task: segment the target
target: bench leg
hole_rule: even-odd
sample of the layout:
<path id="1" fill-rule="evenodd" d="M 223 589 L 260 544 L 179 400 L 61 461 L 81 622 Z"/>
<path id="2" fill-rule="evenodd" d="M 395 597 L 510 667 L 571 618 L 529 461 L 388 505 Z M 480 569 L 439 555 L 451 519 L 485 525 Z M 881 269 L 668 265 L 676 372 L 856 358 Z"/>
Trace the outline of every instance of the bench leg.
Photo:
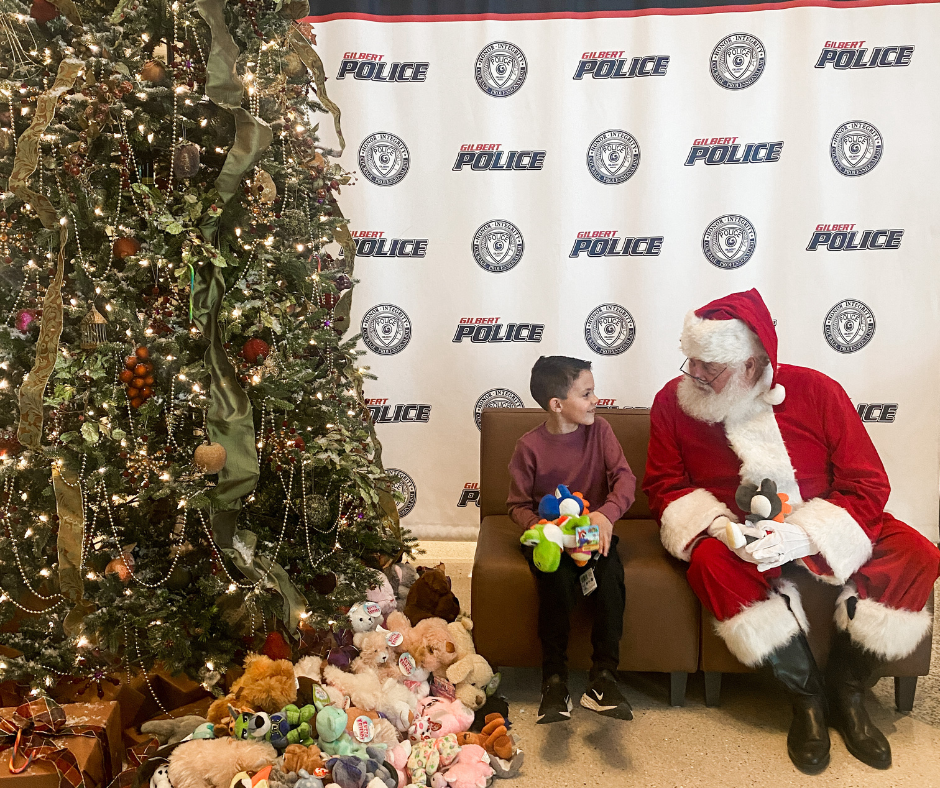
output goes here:
<path id="1" fill-rule="evenodd" d="M 918 677 L 914 676 L 894 676 L 895 690 L 895 699 L 896 707 L 899 712 L 908 712 L 912 711 Z"/>
<path id="2" fill-rule="evenodd" d="M 712 672 L 704 671 L 705 691 L 705 702 L 707 707 L 714 707 L 719 705 L 720 701 L 720 697 L 722 674 L 721 672 Z"/>
<path id="3" fill-rule="evenodd" d="M 688 672 L 670 672 L 670 705 L 676 707 L 685 706 L 685 699 L 688 676 Z"/>

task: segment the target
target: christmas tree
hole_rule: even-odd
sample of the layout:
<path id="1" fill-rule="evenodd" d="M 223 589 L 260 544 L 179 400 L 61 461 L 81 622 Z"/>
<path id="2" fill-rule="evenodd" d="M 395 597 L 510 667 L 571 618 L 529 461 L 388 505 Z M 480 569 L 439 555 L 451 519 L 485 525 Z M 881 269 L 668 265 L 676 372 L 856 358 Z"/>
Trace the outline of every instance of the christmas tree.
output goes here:
<path id="1" fill-rule="evenodd" d="M 150 670 L 156 663 L 211 683 L 219 671 L 278 632 L 296 654 L 376 582 L 376 571 L 412 546 L 401 533 L 368 411 L 363 404 L 355 338 L 346 339 L 355 247 L 335 198 L 351 178 L 333 159 L 343 147 L 339 109 L 329 101 L 313 32 L 297 20 L 308 14 L 306 2 L 279 0 L 33 0 L 0 0 L 0 321 L 0 619 L 3 656 L 0 677 L 43 689 L 66 677 L 91 680 L 114 671 Z M 318 112 L 337 139 L 333 149 L 318 143 Z"/>

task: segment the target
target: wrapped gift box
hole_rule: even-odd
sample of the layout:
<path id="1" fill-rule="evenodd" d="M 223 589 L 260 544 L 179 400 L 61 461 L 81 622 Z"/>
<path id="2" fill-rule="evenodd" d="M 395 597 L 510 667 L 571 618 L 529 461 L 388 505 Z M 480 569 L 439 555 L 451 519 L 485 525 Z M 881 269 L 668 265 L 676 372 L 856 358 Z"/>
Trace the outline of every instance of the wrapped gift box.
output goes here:
<path id="1" fill-rule="evenodd" d="M 108 744 L 108 753 L 104 751 L 101 742 L 94 735 L 71 735 L 63 733 L 42 737 L 42 741 L 56 747 L 65 747 L 71 752 L 84 776 L 86 788 L 106 788 L 111 779 L 120 773 L 123 757 L 123 745 L 119 710 L 116 701 L 69 704 L 61 706 L 66 716 L 66 727 L 89 725 L 103 727 Z M 10 774 L 10 756 L 13 749 L 5 749 L 0 756 L 0 783 L 16 781 L 17 788 L 59 788 L 59 777 L 53 764 L 43 761 L 35 761 L 24 771 L 18 774 Z M 0 717 L 10 719 L 16 710 L 15 706 L 0 708 Z M 22 764 L 22 758 L 17 756 L 16 765 Z"/>

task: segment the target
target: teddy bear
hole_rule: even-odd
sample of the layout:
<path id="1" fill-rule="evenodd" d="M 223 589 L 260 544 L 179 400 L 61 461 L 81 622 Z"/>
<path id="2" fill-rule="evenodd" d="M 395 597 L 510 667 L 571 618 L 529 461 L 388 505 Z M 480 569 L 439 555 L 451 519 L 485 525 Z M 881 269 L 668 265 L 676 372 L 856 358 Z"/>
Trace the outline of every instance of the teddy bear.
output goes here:
<path id="1" fill-rule="evenodd" d="M 455 759 L 442 775 L 450 788 L 486 788 L 489 778 L 494 774 L 494 770 L 490 764 L 490 759 L 486 751 L 478 745 L 469 744 L 461 747 L 460 751 Z"/>
<path id="2" fill-rule="evenodd" d="M 448 624 L 448 629 L 454 641 L 457 657 L 456 662 L 468 656 L 476 653 L 475 646 L 472 635 L 473 623 L 472 619 L 466 614 L 461 614 L 455 621 Z"/>
<path id="3" fill-rule="evenodd" d="M 290 744 L 283 753 L 283 771 L 288 772 L 299 772 L 302 768 L 312 775 L 318 769 L 326 769 L 326 763 L 319 748 L 314 744 L 306 746 L 298 744 Z"/>
<path id="4" fill-rule="evenodd" d="M 487 718 L 487 724 L 480 733 L 462 732 L 457 734 L 458 743 L 462 745 L 478 745 L 484 748 L 488 754 L 507 760 L 513 756 L 515 749 L 514 741 L 508 733 L 505 718 L 498 714 L 489 714 Z"/>
<path id="5" fill-rule="evenodd" d="M 474 718 L 474 713 L 458 700 L 451 701 L 443 698 L 430 696 L 421 700 L 418 704 L 416 719 L 427 719 L 440 727 L 435 729 L 438 737 L 453 733 L 454 734 L 469 730 Z"/>
<path id="6" fill-rule="evenodd" d="M 396 594 L 387 575 L 380 573 L 378 576 L 377 585 L 368 589 L 366 596 L 368 601 L 378 604 L 381 610 L 383 618 L 387 617 L 391 613 L 398 609 Z"/>
<path id="7" fill-rule="evenodd" d="M 382 621 L 383 615 L 380 606 L 374 602 L 366 601 L 362 601 L 353 605 L 350 609 L 347 615 L 350 621 L 353 632 L 360 633 L 374 630 Z"/>
<path id="8" fill-rule="evenodd" d="M 406 730 L 417 708 L 417 698 L 405 687 L 392 677 L 383 682 L 371 669 L 358 673 L 348 673 L 334 666 L 327 666 L 324 670 L 324 676 L 329 683 L 349 698 L 353 705 L 359 708 L 378 711 L 386 716 L 398 730 Z"/>
<path id="9" fill-rule="evenodd" d="M 455 685 L 456 697 L 470 709 L 475 710 L 483 706 L 487 697 L 487 689 L 493 681 L 494 675 L 491 667 L 484 657 L 478 654 L 470 654 L 449 667 L 446 674 L 448 681 Z"/>
<path id="10" fill-rule="evenodd" d="M 414 625 L 427 618 L 441 618 L 448 622 L 454 621 L 460 613 L 459 601 L 452 591 L 450 581 L 446 574 L 445 564 L 441 563 L 434 568 L 425 570 L 410 588 L 403 612 Z"/>
<path id="11" fill-rule="evenodd" d="M 416 785 L 430 786 L 433 775 L 454 762 L 460 750 L 455 736 L 452 734 L 431 739 L 413 744 L 407 763 L 408 770 L 412 783 Z"/>
<path id="12" fill-rule="evenodd" d="M 430 694 L 430 672 L 425 668 L 417 664 L 411 654 L 405 652 L 399 656 L 397 663 L 399 673 L 398 680 L 419 700 L 426 697 Z"/>
<path id="13" fill-rule="evenodd" d="M 206 715 L 207 721 L 213 723 L 217 736 L 223 735 L 231 720 L 228 706 L 232 706 L 241 711 L 263 711 L 270 714 L 280 711 L 284 706 L 294 703 L 297 696 L 296 681 L 293 664 L 286 660 L 273 660 L 261 654 L 251 654 L 246 657 L 244 664 L 244 672 L 233 684 L 227 696 L 213 701 Z"/>
<path id="14" fill-rule="evenodd" d="M 417 579 L 418 575 L 415 565 L 409 563 L 399 562 L 389 567 L 385 572 L 395 595 L 396 601 L 396 607 L 398 611 L 403 611 L 411 587 Z"/>
<path id="15" fill-rule="evenodd" d="M 431 673 L 440 677 L 446 677 L 446 669 L 457 660 L 457 648 L 446 621 L 440 618 L 425 618 L 412 627 L 407 615 L 396 612 L 390 615 L 387 622 L 388 628 L 402 634 L 404 650 L 413 656 L 417 664 L 425 668 Z"/>
<path id="16" fill-rule="evenodd" d="M 398 678 L 401 674 L 393 658 L 393 654 L 388 643 L 388 633 L 377 631 L 355 633 L 353 641 L 361 653 L 351 664 L 351 669 L 355 674 L 371 669 L 383 680 L 390 678 Z"/>
<path id="17" fill-rule="evenodd" d="M 277 757 L 275 749 L 268 742 L 243 740 L 227 737 L 219 739 L 201 739 L 182 743 L 170 754 L 168 776 L 173 788 L 228 788 L 236 774 L 243 772 L 256 772 L 274 763 Z"/>

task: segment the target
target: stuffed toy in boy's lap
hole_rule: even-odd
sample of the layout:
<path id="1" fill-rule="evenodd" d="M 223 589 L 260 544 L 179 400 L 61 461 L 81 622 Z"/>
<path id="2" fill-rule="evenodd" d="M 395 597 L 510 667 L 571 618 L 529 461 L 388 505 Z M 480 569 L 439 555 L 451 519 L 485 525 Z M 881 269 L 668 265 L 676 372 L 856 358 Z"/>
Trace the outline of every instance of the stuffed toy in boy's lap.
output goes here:
<path id="1" fill-rule="evenodd" d="M 589 503 L 579 492 L 571 493 L 565 485 L 559 485 L 554 495 L 544 495 L 540 502 L 538 512 L 540 521 L 525 532 L 520 539 L 521 544 L 533 547 L 533 562 L 540 571 L 551 573 L 559 568 L 562 553 L 567 551 L 578 566 L 586 565 L 593 553 L 599 549 L 599 527 L 589 521 Z"/>

